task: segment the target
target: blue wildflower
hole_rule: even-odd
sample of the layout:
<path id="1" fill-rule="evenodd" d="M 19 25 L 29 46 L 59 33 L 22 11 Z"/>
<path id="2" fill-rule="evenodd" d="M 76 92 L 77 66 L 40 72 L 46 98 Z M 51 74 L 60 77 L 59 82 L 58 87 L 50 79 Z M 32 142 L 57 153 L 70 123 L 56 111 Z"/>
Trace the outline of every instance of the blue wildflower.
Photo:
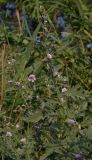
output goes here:
<path id="1" fill-rule="evenodd" d="M 40 36 L 36 36 L 35 40 L 36 44 L 40 44 L 41 40 L 40 41 Z"/>
<path id="2" fill-rule="evenodd" d="M 24 31 L 26 34 L 27 30 L 26 26 L 24 26 L 24 27 Z"/>
<path id="3" fill-rule="evenodd" d="M 29 27 L 30 21 L 30 20 L 29 16 L 22 12 L 20 16 L 20 22 L 22 23 L 24 20 L 24 29 L 23 29 L 25 33 L 27 33 L 27 29 L 26 22 Z"/>
<path id="4" fill-rule="evenodd" d="M 11 13 L 12 15 L 16 15 L 16 11 L 14 10 L 12 10 Z"/>
<path id="5" fill-rule="evenodd" d="M 23 15 L 21 13 L 20 17 L 20 21 L 21 23 L 23 19 Z"/>
<path id="6" fill-rule="evenodd" d="M 64 16 L 60 15 L 56 17 L 56 19 L 57 27 L 61 30 L 62 30 L 66 27 L 65 26 Z"/>
<path id="7" fill-rule="evenodd" d="M 6 6 L 7 9 L 15 9 L 16 8 L 16 4 L 14 3 L 7 3 Z"/>
<path id="8" fill-rule="evenodd" d="M 69 37 L 69 33 L 67 32 L 61 32 L 61 38 L 65 40 Z"/>
<path id="9" fill-rule="evenodd" d="M 86 43 L 86 48 L 92 48 L 92 42 L 91 42 L 87 44 Z"/>
<path id="10" fill-rule="evenodd" d="M 30 16 L 26 15 L 26 20 L 29 21 L 29 17 Z"/>
<path id="11" fill-rule="evenodd" d="M 66 38 L 65 32 L 61 32 L 61 36 L 63 39 Z"/>
<path id="12" fill-rule="evenodd" d="M 24 15 L 21 15 L 20 18 L 21 23 L 22 22 L 24 18 Z M 27 15 L 25 16 L 27 23 L 29 20 L 29 16 Z"/>
<path id="13" fill-rule="evenodd" d="M 29 16 L 22 12 L 20 16 L 20 21 L 22 22 L 24 18 L 26 19 L 27 23 L 28 23 L 30 19 L 29 20 Z"/>

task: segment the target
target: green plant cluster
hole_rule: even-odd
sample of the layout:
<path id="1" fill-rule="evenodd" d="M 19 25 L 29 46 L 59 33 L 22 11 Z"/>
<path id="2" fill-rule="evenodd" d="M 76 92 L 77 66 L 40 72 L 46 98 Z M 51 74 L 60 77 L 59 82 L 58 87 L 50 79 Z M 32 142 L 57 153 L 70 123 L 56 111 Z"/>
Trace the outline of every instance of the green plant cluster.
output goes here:
<path id="1" fill-rule="evenodd" d="M 0 70 L 0 75 L 4 69 L 3 88 L 3 103 L 0 115 L 0 159 L 3 160 L 92 160 L 92 54 L 92 47 L 87 49 L 86 44 L 92 41 L 92 10 L 91 12 L 92 2 L 89 0 L 49 0 L 27 0 L 25 1 L 16 1 L 19 12 L 23 10 L 29 17 L 36 18 L 40 21 L 32 35 L 25 16 L 23 17 L 22 28 L 26 27 L 26 34 L 23 30 L 19 31 L 18 21 L 16 17 L 13 22 L 13 20 L 9 21 L 9 17 L 5 12 L 3 16 L 5 20 L 3 24 L 0 27 L 0 37 L 1 53 L 5 44 L 5 54 L 3 62 L 4 66 Z M 57 12 L 62 12 L 64 15 L 66 25 L 64 35 L 64 37 L 60 37 L 55 20 Z M 11 23 L 16 26 L 11 32 L 8 27 Z M 40 42 L 36 44 L 36 37 L 40 35 Z M 46 18 L 46 22 L 40 20 Z M 45 32 L 41 32 L 43 28 Z"/>

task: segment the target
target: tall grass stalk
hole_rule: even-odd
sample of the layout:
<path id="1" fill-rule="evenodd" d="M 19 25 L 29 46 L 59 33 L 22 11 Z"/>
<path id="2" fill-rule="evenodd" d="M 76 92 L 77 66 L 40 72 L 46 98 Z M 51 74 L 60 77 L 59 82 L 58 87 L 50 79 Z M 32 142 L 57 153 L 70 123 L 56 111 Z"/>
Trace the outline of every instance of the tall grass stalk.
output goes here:
<path id="1" fill-rule="evenodd" d="M 18 22 L 19 27 L 19 31 L 22 32 L 22 28 L 20 20 L 20 16 L 19 11 L 20 10 L 16 9 L 16 14 Z"/>
<path id="2" fill-rule="evenodd" d="M 5 51 L 5 47 L 6 45 L 4 43 L 3 48 L 1 54 L 1 61 L 2 67 L 1 65 L 2 70 L 1 68 L 2 72 L 1 85 L 1 97 L 0 110 L 2 109 L 3 104 L 4 90 L 4 63 Z"/>

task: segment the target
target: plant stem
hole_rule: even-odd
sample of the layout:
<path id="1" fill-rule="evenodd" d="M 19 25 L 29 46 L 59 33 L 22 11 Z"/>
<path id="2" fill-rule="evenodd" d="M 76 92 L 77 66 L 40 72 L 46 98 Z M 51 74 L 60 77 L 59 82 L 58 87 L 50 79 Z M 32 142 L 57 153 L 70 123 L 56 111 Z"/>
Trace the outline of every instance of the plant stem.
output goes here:
<path id="1" fill-rule="evenodd" d="M 1 71 L 2 75 L 1 78 L 2 76 L 1 81 L 1 94 L 0 107 L 0 111 L 2 108 L 3 104 L 4 90 L 4 64 L 5 50 L 5 45 L 4 43 L 3 48 L 1 54 Z"/>

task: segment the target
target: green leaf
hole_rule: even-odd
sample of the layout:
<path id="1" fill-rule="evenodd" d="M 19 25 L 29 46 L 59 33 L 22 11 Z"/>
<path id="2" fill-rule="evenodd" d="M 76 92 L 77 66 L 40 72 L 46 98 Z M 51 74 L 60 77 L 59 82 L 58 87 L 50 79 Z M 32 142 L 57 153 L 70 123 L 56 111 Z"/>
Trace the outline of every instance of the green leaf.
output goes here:
<path id="1" fill-rule="evenodd" d="M 75 2 L 78 9 L 79 11 L 79 15 L 80 13 L 81 18 L 85 18 L 85 13 L 86 13 L 88 9 L 87 8 L 82 1 L 83 0 L 74 0 L 74 2 Z"/>
<path id="2" fill-rule="evenodd" d="M 92 125 L 90 126 L 89 127 L 86 132 L 86 134 L 88 138 L 92 138 Z"/>
<path id="3" fill-rule="evenodd" d="M 85 98 L 87 95 L 86 91 L 85 93 L 84 91 L 81 87 L 80 89 L 79 86 L 75 85 L 77 86 L 75 86 L 68 90 L 67 95 L 71 97 L 75 97 L 83 99 L 85 99 Z"/>
<path id="4" fill-rule="evenodd" d="M 48 148 L 44 154 L 40 157 L 40 160 L 44 160 L 54 152 L 53 148 Z"/>
<path id="5" fill-rule="evenodd" d="M 41 111 L 36 111 L 36 112 L 31 115 L 30 115 L 26 118 L 24 118 L 25 121 L 33 123 L 37 123 L 38 122 L 42 119 L 43 119 L 43 115 Z"/>
<path id="6" fill-rule="evenodd" d="M 28 40 L 24 39 L 23 42 L 23 44 L 27 45 L 29 43 Z"/>

